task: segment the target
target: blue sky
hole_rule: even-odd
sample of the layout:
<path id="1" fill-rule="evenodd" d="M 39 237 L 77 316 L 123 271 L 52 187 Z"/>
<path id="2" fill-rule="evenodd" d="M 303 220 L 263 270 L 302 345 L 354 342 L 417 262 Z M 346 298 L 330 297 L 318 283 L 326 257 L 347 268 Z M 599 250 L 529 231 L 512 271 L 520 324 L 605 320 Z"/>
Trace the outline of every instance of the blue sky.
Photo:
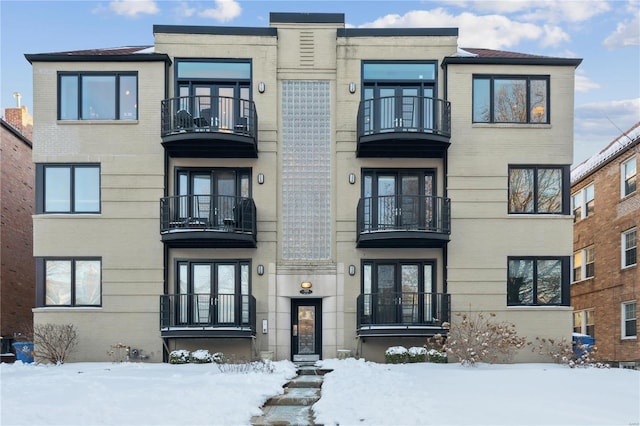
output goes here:
<path id="1" fill-rule="evenodd" d="M 575 142 L 574 165 L 599 151 L 640 119 L 640 0 L 582 0 L 424 1 L 331 1 L 202 0 L 198 1 L 148 0 L 58 1 L 0 0 L 0 69 L 1 109 L 15 106 L 14 92 L 21 92 L 23 104 L 33 113 L 32 70 L 23 54 L 124 46 L 153 45 L 153 24 L 266 27 L 269 23 L 269 12 L 319 12 L 344 13 L 347 27 L 459 27 L 459 46 L 496 49 L 552 56 L 584 58 L 576 73 Z"/>

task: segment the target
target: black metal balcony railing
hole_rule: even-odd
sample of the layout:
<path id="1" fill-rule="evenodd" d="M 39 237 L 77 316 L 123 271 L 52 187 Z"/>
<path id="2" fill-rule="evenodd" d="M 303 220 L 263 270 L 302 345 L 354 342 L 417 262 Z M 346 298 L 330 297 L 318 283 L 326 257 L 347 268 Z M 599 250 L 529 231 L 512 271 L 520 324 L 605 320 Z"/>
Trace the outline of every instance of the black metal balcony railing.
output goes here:
<path id="1" fill-rule="evenodd" d="M 177 333 L 188 334 L 189 329 L 200 331 L 200 336 L 205 336 L 245 334 L 255 335 L 256 315 L 256 301 L 254 296 L 234 294 L 215 294 L 190 293 L 186 294 L 160 295 L 160 330 L 165 333 Z"/>
<path id="2" fill-rule="evenodd" d="M 411 292 L 383 292 L 368 294 L 360 294 L 357 299 L 357 326 L 359 330 L 365 327 L 376 326 L 395 327 L 431 327 L 440 328 L 446 322 L 450 321 L 450 295 L 443 293 Z"/>
<path id="3" fill-rule="evenodd" d="M 191 132 L 211 132 L 249 136 L 255 139 L 257 135 L 258 118 L 254 102 L 244 99 L 220 96 L 183 96 L 164 100 L 161 104 L 162 112 L 161 116 L 162 136 L 178 133 Z"/>
<path id="4" fill-rule="evenodd" d="M 421 96 L 399 96 L 393 96 L 369 99 L 361 101 L 358 112 L 358 136 L 364 136 L 382 133 L 395 132 L 406 132 L 429 133 L 444 136 L 448 138 L 451 136 L 451 125 L 450 102 L 445 100 Z"/>
<path id="5" fill-rule="evenodd" d="M 450 199 L 442 197 L 419 195 L 392 195 L 388 196 L 368 197 L 360 199 L 357 209 L 357 224 L 358 234 L 385 231 L 413 231 L 449 234 L 451 217 L 450 210 Z"/>
<path id="6" fill-rule="evenodd" d="M 161 233 L 190 230 L 212 230 L 233 233 L 239 233 L 256 234 L 256 208 L 253 199 L 243 197 L 219 195 L 181 195 L 162 198 L 160 203 Z"/>

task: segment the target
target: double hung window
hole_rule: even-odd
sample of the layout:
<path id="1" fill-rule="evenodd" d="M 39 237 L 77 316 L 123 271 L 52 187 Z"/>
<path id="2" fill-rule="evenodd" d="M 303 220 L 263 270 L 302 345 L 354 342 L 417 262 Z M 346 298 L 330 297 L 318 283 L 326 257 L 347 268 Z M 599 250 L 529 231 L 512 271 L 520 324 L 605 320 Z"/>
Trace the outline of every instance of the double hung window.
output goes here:
<path id="1" fill-rule="evenodd" d="M 100 213 L 100 165 L 94 164 L 37 164 L 36 169 L 37 200 L 36 213 Z"/>
<path id="2" fill-rule="evenodd" d="M 637 228 L 632 228 L 622 233 L 622 239 L 621 243 L 622 249 L 622 268 L 627 267 L 635 265 L 637 262 Z"/>
<path id="3" fill-rule="evenodd" d="M 587 310 L 574 311 L 574 324 L 573 331 L 576 333 L 585 334 L 595 338 L 595 331 L 594 314 L 595 312 L 592 308 Z"/>
<path id="4" fill-rule="evenodd" d="M 549 123 L 549 76 L 503 76 L 477 75 L 473 78 L 473 123 L 518 123 L 545 124 Z"/>
<path id="5" fill-rule="evenodd" d="M 574 253 L 573 262 L 573 282 L 593 277 L 595 273 L 595 246 L 591 246 Z"/>
<path id="6" fill-rule="evenodd" d="M 594 184 L 590 184 L 579 191 L 572 195 L 572 205 L 574 217 L 574 223 L 591 215 L 595 212 L 595 202 L 594 198 L 595 194 L 594 188 Z"/>
<path id="7" fill-rule="evenodd" d="M 635 192 L 637 188 L 637 163 L 636 156 L 624 162 L 621 166 L 621 192 L 623 198 Z"/>
<path id="8" fill-rule="evenodd" d="M 636 301 L 629 301 L 621 304 L 622 312 L 621 311 L 622 318 L 622 338 L 637 338 L 637 305 Z"/>
<path id="9" fill-rule="evenodd" d="M 37 264 L 41 271 L 38 275 L 39 279 L 38 287 L 43 297 L 39 296 L 38 299 L 43 301 L 42 306 L 101 306 L 101 259 L 97 258 L 39 258 Z"/>
<path id="10" fill-rule="evenodd" d="M 508 257 L 507 293 L 507 305 L 511 306 L 526 305 L 568 305 L 570 300 L 568 287 L 569 275 L 569 257 Z"/>
<path id="11" fill-rule="evenodd" d="M 568 176 L 568 166 L 514 166 L 509 166 L 508 201 L 508 210 L 510 214 L 568 214 L 568 192 L 569 187 Z"/>
<path id="12" fill-rule="evenodd" d="M 66 72 L 58 74 L 58 120 L 138 120 L 138 75 L 134 72 L 91 72 L 73 73 Z"/>

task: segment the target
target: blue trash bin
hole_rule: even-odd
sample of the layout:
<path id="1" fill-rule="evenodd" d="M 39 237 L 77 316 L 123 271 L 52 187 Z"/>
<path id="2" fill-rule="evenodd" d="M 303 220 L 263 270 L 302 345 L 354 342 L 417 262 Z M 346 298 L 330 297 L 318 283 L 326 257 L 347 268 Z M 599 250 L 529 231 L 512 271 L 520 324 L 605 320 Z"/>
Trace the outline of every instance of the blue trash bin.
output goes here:
<path id="1" fill-rule="evenodd" d="M 25 363 L 33 363 L 34 361 L 33 353 L 34 347 L 33 342 L 14 342 L 12 345 L 15 351 L 16 359 Z"/>
<path id="2" fill-rule="evenodd" d="M 574 355 L 578 358 L 582 357 L 585 353 L 589 354 L 595 344 L 595 338 L 591 336 L 583 334 L 577 333 L 573 333 L 572 340 L 572 344 Z"/>

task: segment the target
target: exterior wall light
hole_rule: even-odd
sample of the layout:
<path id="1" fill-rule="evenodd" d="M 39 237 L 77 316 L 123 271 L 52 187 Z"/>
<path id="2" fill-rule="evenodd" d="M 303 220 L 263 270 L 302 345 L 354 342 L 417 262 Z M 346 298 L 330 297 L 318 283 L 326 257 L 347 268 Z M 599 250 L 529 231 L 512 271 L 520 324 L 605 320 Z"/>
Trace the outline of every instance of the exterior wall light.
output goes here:
<path id="1" fill-rule="evenodd" d="M 266 89 L 266 87 L 265 83 L 261 81 L 258 85 L 258 89 L 259 93 L 264 93 Z"/>
<path id="2" fill-rule="evenodd" d="M 258 184 L 263 184 L 265 178 L 263 173 L 259 173 L 257 176 L 257 180 Z"/>
<path id="3" fill-rule="evenodd" d="M 312 288 L 312 283 L 307 281 L 301 283 L 301 288 L 303 289 L 307 289 L 307 290 Z"/>
<path id="4" fill-rule="evenodd" d="M 257 267 L 257 271 L 258 275 L 262 276 L 264 273 L 264 265 L 260 264 Z"/>
<path id="5" fill-rule="evenodd" d="M 356 268 L 355 265 L 350 265 L 348 271 L 348 272 L 350 276 L 354 276 L 356 272 Z"/>
<path id="6" fill-rule="evenodd" d="M 354 173 L 350 173 L 348 179 L 349 179 L 349 183 L 351 184 L 355 184 L 356 180 L 356 175 Z"/>
<path id="7" fill-rule="evenodd" d="M 349 86 L 349 91 L 352 95 L 353 94 L 356 92 L 356 83 L 354 82 L 350 82 L 348 88 Z"/>

